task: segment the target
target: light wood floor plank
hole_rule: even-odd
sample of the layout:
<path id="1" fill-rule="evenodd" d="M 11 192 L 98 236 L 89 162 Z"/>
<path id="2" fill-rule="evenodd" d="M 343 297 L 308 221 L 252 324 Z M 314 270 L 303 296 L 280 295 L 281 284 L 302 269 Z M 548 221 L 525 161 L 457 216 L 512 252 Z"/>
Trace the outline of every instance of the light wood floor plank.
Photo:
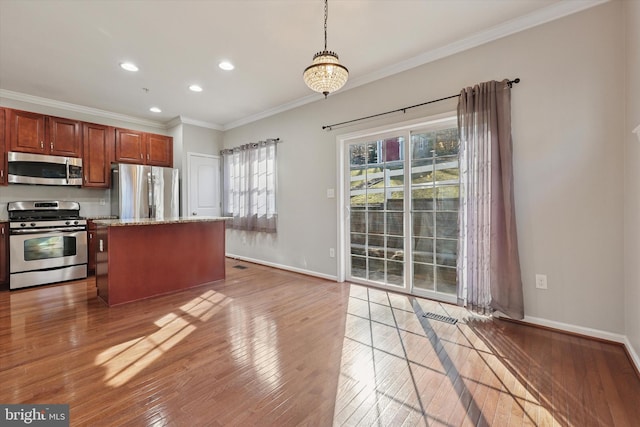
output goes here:
<path id="1" fill-rule="evenodd" d="M 70 403 L 73 426 L 299 426 L 636 426 L 640 417 L 640 381 L 621 346 L 469 314 L 464 308 L 352 284 L 343 284 L 228 259 L 226 280 L 174 294 L 110 308 L 97 301 L 94 279 L 0 293 L 0 403 Z M 424 311 L 459 319 L 455 325 L 421 317 Z"/>

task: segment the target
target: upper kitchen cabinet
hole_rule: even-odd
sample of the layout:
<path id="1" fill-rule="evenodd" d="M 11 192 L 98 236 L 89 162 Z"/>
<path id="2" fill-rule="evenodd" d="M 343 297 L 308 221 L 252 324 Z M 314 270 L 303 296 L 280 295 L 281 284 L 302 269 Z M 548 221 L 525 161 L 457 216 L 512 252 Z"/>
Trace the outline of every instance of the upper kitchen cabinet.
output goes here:
<path id="1" fill-rule="evenodd" d="M 172 137 L 161 135 L 151 134 L 147 134 L 147 147 L 146 164 L 156 166 L 173 167 L 173 152 Z"/>
<path id="2" fill-rule="evenodd" d="M 106 188 L 110 188 L 110 165 L 113 160 L 114 132 L 114 128 L 112 127 L 89 123 L 83 123 L 83 187 Z"/>
<path id="3" fill-rule="evenodd" d="M 168 136 L 152 134 L 143 132 L 124 129 L 116 129 L 115 144 L 115 161 L 118 162 L 150 165 L 159 166 L 172 167 L 173 159 L 173 153 L 172 138 Z"/>
<path id="4" fill-rule="evenodd" d="M 130 130 L 117 128 L 115 131 L 115 161 L 118 162 L 140 164 L 144 164 L 144 160 L 146 156 L 145 144 L 144 142 L 145 136 L 144 132 Z"/>
<path id="5" fill-rule="evenodd" d="M 10 125 L 9 130 L 9 147 L 11 151 L 77 157 L 81 157 L 81 134 L 79 121 L 62 118 L 47 116 L 41 114 L 15 110 L 11 110 L 9 116 Z"/>
<path id="6" fill-rule="evenodd" d="M 0 185 L 7 185 L 7 167 L 6 144 L 6 135 L 7 123 L 6 116 L 7 112 L 5 108 L 0 108 Z"/>

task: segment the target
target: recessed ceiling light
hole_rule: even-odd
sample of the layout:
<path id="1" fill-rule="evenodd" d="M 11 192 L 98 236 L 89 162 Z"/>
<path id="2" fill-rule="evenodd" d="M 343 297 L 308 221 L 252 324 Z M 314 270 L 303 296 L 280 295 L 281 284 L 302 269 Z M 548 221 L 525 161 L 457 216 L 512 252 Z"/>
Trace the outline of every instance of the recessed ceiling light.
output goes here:
<path id="1" fill-rule="evenodd" d="M 151 106 L 150 111 L 156 113 L 160 113 L 162 110 L 160 108 L 156 107 L 152 107 Z"/>
<path id="2" fill-rule="evenodd" d="M 227 61 L 224 61 L 219 63 L 219 67 L 224 70 L 227 71 L 233 70 L 235 68 L 234 65 Z"/>
<path id="3" fill-rule="evenodd" d="M 204 89 L 200 86 L 195 84 L 189 86 L 189 89 L 194 92 L 202 92 L 203 90 Z"/>
<path id="4" fill-rule="evenodd" d="M 125 63 L 120 63 L 120 67 L 124 69 L 125 70 L 135 72 L 139 70 L 137 66 L 135 64 L 127 62 L 123 62 Z"/>

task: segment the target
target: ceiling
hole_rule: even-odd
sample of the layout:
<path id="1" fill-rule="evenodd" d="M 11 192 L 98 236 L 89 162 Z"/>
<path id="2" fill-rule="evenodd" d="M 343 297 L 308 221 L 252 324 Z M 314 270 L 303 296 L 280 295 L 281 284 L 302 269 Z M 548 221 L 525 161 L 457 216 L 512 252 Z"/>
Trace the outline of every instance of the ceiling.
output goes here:
<path id="1" fill-rule="evenodd" d="M 323 50 L 323 0 L 218 0 L 182 1 L 0 0 L 0 97 L 35 102 L 54 102 L 61 108 L 113 113 L 142 122 L 167 123 L 180 117 L 183 122 L 224 130 L 322 98 L 305 86 L 301 74 L 316 52 Z M 330 0 L 329 4 L 328 49 L 338 53 L 341 61 L 350 70 L 350 79 L 343 91 L 539 24 L 600 4 L 603 0 Z M 125 61 L 134 62 L 140 69 L 135 73 L 124 71 L 118 65 Z M 221 60 L 229 60 L 236 66 L 233 71 L 223 71 L 217 66 Z M 201 93 L 191 92 L 187 86 L 197 83 L 204 89 Z M 162 113 L 149 112 L 151 106 L 162 108 Z"/>

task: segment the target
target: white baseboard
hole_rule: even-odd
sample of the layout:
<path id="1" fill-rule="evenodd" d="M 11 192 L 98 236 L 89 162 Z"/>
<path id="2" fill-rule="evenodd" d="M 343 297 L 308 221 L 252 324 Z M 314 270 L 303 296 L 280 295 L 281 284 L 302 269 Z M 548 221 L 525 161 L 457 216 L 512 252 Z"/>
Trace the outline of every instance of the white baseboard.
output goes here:
<path id="1" fill-rule="evenodd" d="M 525 315 L 524 322 L 526 322 L 538 325 L 587 336 L 606 340 L 625 344 L 626 336 L 622 335 L 585 327 L 570 324 L 539 318 L 528 316 Z"/>
<path id="2" fill-rule="evenodd" d="M 628 339 L 627 336 L 590 328 L 539 318 L 529 316 L 525 316 L 523 320 L 525 322 L 573 333 L 606 340 L 623 344 L 627 350 L 638 372 L 640 372 L 640 358 Z"/>
<path id="3" fill-rule="evenodd" d="M 625 341 L 624 343 L 627 350 L 635 365 L 638 372 L 640 372 L 640 358 L 638 354 L 635 350 L 626 336 L 625 337 Z"/>
<path id="4" fill-rule="evenodd" d="M 224 255 L 229 258 L 236 259 L 262 265 L 302 274 L 329 280 L 337 281 L 337 276 L 324 274 L 313 271 L 308 270 L 284 265 L 265 261 L 233 254 L 227 253 Z"/>

